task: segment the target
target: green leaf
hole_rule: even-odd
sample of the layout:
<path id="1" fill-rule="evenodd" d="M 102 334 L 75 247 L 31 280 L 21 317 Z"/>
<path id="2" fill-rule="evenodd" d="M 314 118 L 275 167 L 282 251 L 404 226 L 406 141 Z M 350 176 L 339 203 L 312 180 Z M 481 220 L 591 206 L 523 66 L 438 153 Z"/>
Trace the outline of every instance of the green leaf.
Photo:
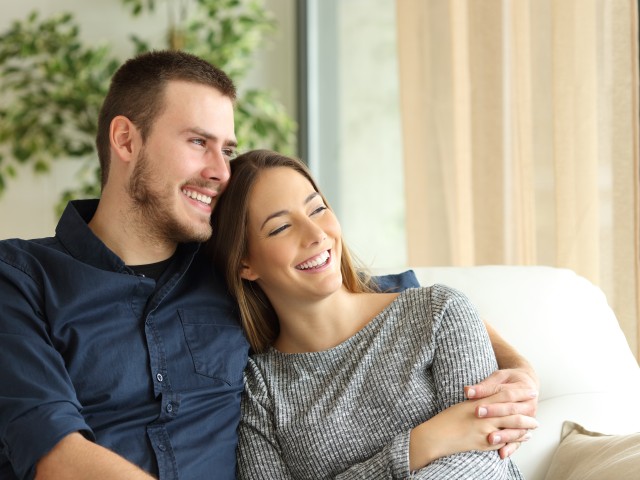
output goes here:
<path id="1" fill-rule="evenodd" d="M 18 164 L 28 164 L 34 171 L 46 172 L 55 167 L 57 159 L 73 159 L 80 163 L 76 186 L 63 193 L 57 207 L 58 211 L 67 200 L 81 196 L 100 196 L 100 173 L 94 145 L 98 114 L 112 76 L 123 60 L 114 57 L 108 45 L 89 45 L 81 39 L 80 27 L 72 13 L 64 12 L 42 19 L 37 11 L 32 11 L 24 20 L 13 22 L 5 32 L 0 32 L 0 145 L 2 168 L 0 178 L 0 195 L 4 190 L 8 179 L 16 174 Z M 276 22 L 261 0 L 166 0 L 175 13 L 176 23 L 167 25 L 166 32 L 173 29 L 184 33 L 184 49 L 201 57 L 226 71 L 239 86 L 253 64 L 256 52 L 267 44 L 268 36 L 276 31 Z M 236 134 L 242 148 L 270 148 L 288 154 L 295 152 L 296 124 L 270 92 L 253 90 L 239 95 L 236 107 Z M 124 12 L 135 16 L 153 12 L 157 2 L 153 0 L 121 0 Z M 130 36 L 133 54 L 167 47 L 143 39 L 132 32 Z"/>

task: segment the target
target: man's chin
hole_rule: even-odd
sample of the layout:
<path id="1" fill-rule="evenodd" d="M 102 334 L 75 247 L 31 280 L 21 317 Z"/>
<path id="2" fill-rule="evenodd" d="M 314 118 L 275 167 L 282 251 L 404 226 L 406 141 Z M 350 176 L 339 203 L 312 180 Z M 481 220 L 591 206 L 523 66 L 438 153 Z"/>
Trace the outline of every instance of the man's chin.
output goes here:
<path id="1" fill-rule="evenodd" d="M 211 237 L 212 233 L 211 227 L 208 224 L 206 228 L 193 229 L 193 227 L 189 228 L 182 228 L 178 234 L 174 236 L 178 243 L 189 243 L 194 242 L 203 243 L 207 241 Z"/>

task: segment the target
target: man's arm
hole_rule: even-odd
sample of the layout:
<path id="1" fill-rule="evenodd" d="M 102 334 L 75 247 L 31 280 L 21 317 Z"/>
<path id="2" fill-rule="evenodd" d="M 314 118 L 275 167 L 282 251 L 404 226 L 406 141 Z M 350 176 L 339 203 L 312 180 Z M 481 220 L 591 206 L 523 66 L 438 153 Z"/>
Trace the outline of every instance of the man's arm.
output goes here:
<path id="1" fill-rule="evenodd" d="M 62 478 L 72 480 L 119 480 L 123 479 L 134 480 L 150 480 L 154 478 L 123 458 L 113 452 L 86 439 L 79 433 L 73 433 L 66 436 L 47 454 L 37 463 L 35 480 L 56 480 Z"/>
<path id="2" fill-rule="evenodd" d="M 537 375 L 529 362 L 517 352 L 515 348 L 505 341 L 488 322 L 484 321 L 500 369 L 478 384 L 465 387 L 465 395 L 471 399 L 486 399 L 486 404 L 479 404 L 476 410 L 477 417 L 500 417 L 520 414 L 535 417 L 537 409 L 539 382 Z M 488 440 L 491 444 L 508 443 L 500 449 L 500 454 L 503 458 L 512 454 L 519 447 L 520 443 L 530 438 L 530 432 L 518 428 L 501 430 L 488 435 Z"/>
<path id="3" fill-rule="evenodd" d="M 490 340 L 500 369 L 519 369 L 531 377 L 537 387 L 539 383 L 537 376 L 533 368 L 527 360 L 517 352 L 515 348 L 511 345 L 502 337 L 498 333 L 487 321 L 484 321 L 485 326 L 489 334 Z"/>

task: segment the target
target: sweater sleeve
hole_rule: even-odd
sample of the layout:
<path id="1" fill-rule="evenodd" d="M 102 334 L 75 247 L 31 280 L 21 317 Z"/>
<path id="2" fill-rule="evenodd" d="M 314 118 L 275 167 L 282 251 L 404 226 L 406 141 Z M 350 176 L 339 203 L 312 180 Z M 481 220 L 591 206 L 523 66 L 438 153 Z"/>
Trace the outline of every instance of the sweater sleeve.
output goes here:
<path id="1" fill-rule="evenodd" d="M 289 472 L 277 440 L 274 419 L 274 406 L 269 397 L 267 389 L 257 366 L 250 359 L 244 375 L 244 391 L 241 404 L 241 420 L 238 428 L 237 479 L 290 479 L 294 478 Z"/>
<path id="2" fill-rule="evenodd" d="M 435 349 L 432 371 L 437 393 L 437 402 L 441 411 L 464 400 L 464 386 L 474 384 L 484 379 L 497 369 L 497 364 L 487 332 L 473 305 L 462 293 L 442 286 L 431 287 L 431 313 L 433 317 Z M 418 471 L 415 478 L 441 479 L 460 478 L 489 478 L 494 479 L 521 478 L 520 473 L 510 459 L 501 460 L 497 451 L 470 451 L 444 457 L 436 460 Z"/>
<path id="3" fill-rule="evenodd" d="M 256 480 L 266 478 L 273 479 L 295 479 L 295 475 L 291 473 L 280 447 L 275 429 L 274 406 L 259 368 L 250 360 L 245 373 L 245 388 L 242 401 L 241 420 L 238 431 L 239 435 L 238 451 L 238 479 Z M 370 480 L 396 478 L 407 478 L 409 474 L 408 466 L 409 430 L 394 436 L 390 443 L 386 445 L 378 452 L 369 458 L 350 467 L 333 478 L 337 480 Z"/>

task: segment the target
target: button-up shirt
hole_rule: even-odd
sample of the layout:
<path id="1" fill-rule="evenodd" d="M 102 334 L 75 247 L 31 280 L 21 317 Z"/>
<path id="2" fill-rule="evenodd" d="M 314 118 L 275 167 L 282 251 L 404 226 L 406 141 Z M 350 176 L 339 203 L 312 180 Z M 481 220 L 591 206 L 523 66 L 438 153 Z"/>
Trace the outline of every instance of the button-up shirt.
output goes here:
<path id="1" fill-rule="evenodd" d="M 36 462 L 67 434 L 78 431 L 162 479 L 235 479 L 235 453 L 243 370 L 249 348 L 237 320 L 237 310 L 222 281 L 196 244 L 181 244 L 169 266 L 158 280 L 136 275 L 92 233 L 87 224 L 95 212 L 97 201 L 72 202 L 63 213 L 54 237 L 28 241 L 13 239 L 0 242 L 0 479 L 33 478 Z"/>

